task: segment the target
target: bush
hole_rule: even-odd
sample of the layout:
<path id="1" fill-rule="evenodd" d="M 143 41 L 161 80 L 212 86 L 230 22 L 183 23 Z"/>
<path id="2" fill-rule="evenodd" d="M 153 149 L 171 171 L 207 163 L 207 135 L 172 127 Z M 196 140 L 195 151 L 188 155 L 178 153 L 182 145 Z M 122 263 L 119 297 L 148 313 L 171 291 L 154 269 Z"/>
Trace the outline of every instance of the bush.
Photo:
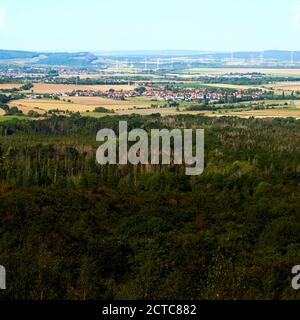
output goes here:
<path id="1" fill-rule="evenodd" d="M 27 82 L 19 88 L 21 89 L 19 90 L 29 90 L 33 88 L 33 84 L 31 82 Z"/>
<path id="2" fill-rule="evenodd" d="M 23 112 L 16 107 L 10 107 L 12 108 L 8 108 L 10 109 L 6 111 L 6 115 L 14 115 L 19 116 L 23 115 Z"/>
<path id="3" fill-rule="evenodd" d="M 113 110 L 109 110 L 103 107 L 98 107 L 96 108 L 95 108 L 94 112 L 99 113 L 114 113 L 114 112 Z"/>
<path id="4" fill-rule="evenodd" d="M 35 118 L 39 118 L 41 116 L 38 112 L 31 110 L 30 110 L 27 115 L 30 117 Z"/>

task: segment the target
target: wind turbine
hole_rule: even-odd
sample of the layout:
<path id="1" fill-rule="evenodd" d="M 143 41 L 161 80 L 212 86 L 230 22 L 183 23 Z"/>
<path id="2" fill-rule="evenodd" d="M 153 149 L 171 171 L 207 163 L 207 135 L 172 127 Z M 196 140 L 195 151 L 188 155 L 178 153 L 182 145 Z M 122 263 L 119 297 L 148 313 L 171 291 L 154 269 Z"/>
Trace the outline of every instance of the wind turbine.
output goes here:
<path id="1" fill-rule="evenodd" d="M 159 71 L 160 67 L 160 61 L 161 60 L 157 59 L 157 71 Z"/>
<path id="2" fill-rule="evenodd" d="M 262 51 L 261 54 L 260 58 L 261 62 L 262 65 L 264 62 L 264 51 Z"/>
<path id="3" fill-rule="evenodd" d="M 115 65 L 116 63 L 116 69 L 118 69 L 114 71 L 117 72 L 119 69 L 119 61 L 117 59 L 116 62 Z"/>
<path id="4" fill-rule="evenodd" d="M 293 65 L 294 59 L 294 53 L 295 52 L 291 51 L 291 65 Z"/>

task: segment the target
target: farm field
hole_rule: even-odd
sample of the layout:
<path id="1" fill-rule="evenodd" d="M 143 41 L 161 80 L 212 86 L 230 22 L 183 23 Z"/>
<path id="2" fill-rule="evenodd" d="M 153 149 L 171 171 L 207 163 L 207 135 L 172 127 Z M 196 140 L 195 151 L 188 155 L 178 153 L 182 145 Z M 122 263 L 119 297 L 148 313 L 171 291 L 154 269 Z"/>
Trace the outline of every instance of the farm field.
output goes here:
<path id="1" fill-rule="evenodd" d="M 263 89 L 259 86 L 243 85 L 224 84 L 220 83 L 221 84 L 202 84 L 209 87 L 211 87 L 226 88 L 231 89 L 242 90 L 246 90 L 256 88 Z"/>
<path id="2" fill-rule="evenodd" d="M 122 110 L 133 109 L 136 107 L 142 107 L 149 108 L 153 102 L 149 99 L 143 98 L 129 98 L 125 101 L 121 100 L 117 100 L 99 97 L 68 97 L 68 100 L 70 100 L 74 103 L 79 105 L 90 106 L 100 106 L 108 109 L 117 110 Z"/>
<path id="3" fill-rule="evenodd" d="M 147 74 L 139 73 L 139 71 L 135 72 L 129 73 L 114 73 L 108 72 L 104 73 L 86 74 L 76 75 L 78 74 L 64 74 L 60 75 L 60 78 L 67 79 L 78 77 L 81 79 L 92 79 L 96 80 L 97 79 L 101 80 L 101 79 L 106 77 L 109 75 L 110 78 L 118 78 L 123 77 L 125 81 L 127 79 L 125 78 L 134 77 L 138 77 L 150 79 L 158 77 L 156 76 L 158 75 L 151 74 Z"/>
<path id="4" fill-rule="evenodd" d="M 129 99 L 125 101 L 111 99 L 99 97 L 70 97 L 71 102 L 59 100 L 41 99 L 24 99 L 11 101 L 8 105 L 18 107 L 26 115 L 31 109 L 41 114 L 43 114 L 50 110 L 57 109 L 62 111 L 81 112 L 93 112 L 95 108 L 99 106 L 112 110 L 133 110 L 136 108 L 149 108 L 153 102 L 150 100 L 135 98 Z"/>
<path id="5" fill-rule="evenodd" d="M 264 89 L 260 87 L 262 86 L 256 85 L 258 86 L 248 85 L 226 84 L 224 83 L 204 83 L 200 81 L 176 81 L 172 82 L 172 84 L 176 84 L 178 87 L 183 88 L 192 88 L 190 89 L 197 88 L 209 87 L 216 88 L 224 88 L 240 90 L 246 90 L 255 88 Z"/>
<path id="6" fill-rule="evenodd" d="M 190 74 L 194 75 L 199 74 L 217 74 L 239 73 L 254 73 L 254 72 L 277 76 L 300 76 L 300 69 L 281 69 L 273 68 L 275 69 L 269 68 L 217 68 L 194 68 L 190 69 L 187 69 L 183 71 L 178 75 L 186 74 Z"/>
<path id="7" fill-rule="evenodd" d="M 0 115 L 0 122 L 8 121 L 13 120 L 32 120 L 32 118 L 24 116 L 6 116 Z"/>
<path id="8" fill-rule="evenodd" d="M 145 109 L 141 109 L 121 110 L 116 110 L 114 114 L 110 114 L 113 115 L 130 115 L 135 114 L 145 116 L 145 115 L 158 114 L 158 113 L 162 115 L 162 116 L 177 115 L 183 114 L 196 115 L 210 115 L 213 113 L 210 111 L 183 111 L 179 112 L 174 108 L 149 108 Z M 80 114 L 83 116 L 87 116 L 99 118 L 106 116 L 108 114 L 102 113 L 88 112 L 84 112 Z"/>
<path id="9" fill-rule="evenodd" d="M 289 103 L 289 108 L 278 108 L 266 110 L 242 111 L 234 112 L 232 111 L 212 114 L 214 113 L 211 111 L 195 111 L 183 110 L 179 112 L 174 108 L 150 108 L 153 101 L 140 98 L 132 98 L 125 101 L 121 101 L 98 97 L 72 97 L 72 102 L 42 99 L 44 100 L 29 99 L 15 100 L 9 103 L 10 107 L 16 106 L 26 115 L 31 110 L 43 114 L 48 111 L 57 109 L 61 111 L 79 112 L 83 115 L 98 117 L 101 117 L 108 114 L 94 113 L 95 107 L 100 106 L 113 111 L 117 114 L 122 115 L 138 114 L 143 115 L 147 115 L 155 113 L 159 113 L 163 115 L 182 114 L 198 114 L 212 116 L 229 116 L 227 115 L 247 117 L 252 116 L 281 117 L 300 117 L 300 101 L 284 101 Z M 4 115 L 4 110 L 0 110 L 0 114 Z M 281 100 L 276 102 L 281 105 Z M 159 101 L 154 103 L 160 105 Z M 272 103 L 272 101 L 267 101 L 268 103 Z M 162 100 L 160 104 L 164 104 Z"/>
<path id="10" fill-rule="evenodd" d="M 231 112 L 219 114 L 211 111 L 182 111 L 178 112 L 175 108 L 162 108 L 158 109 L 146 109 L 126 110 L 122 110 L 116 111 L 116 115 L 129 115 L 134 114 L 145 115 L 149 115 L 157 113 L 161 114 L 162 116 L 175 115 L 197 115 L 215 117 L 230 116 L 234 116 L 244 118 L 254 117 L 259 118 L 275 118 L 280 117 L 285 118 L 289 117 L 300 118 L 300 110 L 294 109 L 283 109 L 261 110 L 244 111 L 236 112 Z M 93 114 L 89 114 L 90 116 L 94 116 Z"/>
<path id="11" fill-rule="evenodd" d="M 136 87 L 135 86 L 127 85 L 79 85 L 57 84 L 51 84 L 39 83 L 35 83 L 34 86 L 29 92 L 33 91 L 34 93 L 43 94 L 56 94 L 54 93 L 60 94 L 77 90 L 87 90 L 104 91 L 108 91 L 109 89 L 120 90 L 132 90 Z"/>
<path id="12" fill-rule="evenodd" d="M 0 91 L 1 89 L 4 90 L 8 90 L 12 89 L 17 88 L 17 89 L 21 87 L 21 84 L 17 83 L 2 83 L 4 84 L 0 84 Z"/>
<path id="13" fill-rule="evenodd" d="M 235 112 L 230 112 L 218 114 L 211 111 L 182 111 L 178 112 L 173 108 L 163 108 L 159 109 L 152 109 L 134 110 L 134 112 L 131 110 L 125 110 L 117 111 L 116 114 L 123 115 L 129 115 L 133 113 L 141 115 L 149 115 L 159 113 L 163 116 L 172 115 L 198 115 L 214 117 L 233 116 L 244 118 L 254 117 L 259 118 L 285 118 L 289 117 L 300 118 L 300 109 L 282 109 L 260 110 L 243 111 Z"/>
<path id="14" fill-rule="evenodd" d="M 117 67 L 111 67 L 105 70 L 107 74 L 108 73 L 131 73 L 139 71 L 139 69 L 138 68 L 128 67 L 124 66 L 124 67 L 119 66 L 121 67 L 115 66 Z"/>
<path id="15" fill-rule="evenodd" d="M 224 114 L 221 115 L 224 116 L 234 116 L 243 117 L 250 118 L 248 117 L 265 118 L 279 118 L 279 117 L 283 118 L 292 117 L 296 118 L 300 118 L 300 109 L 274 109 L 272 110 L 256 110 L 237 112 L 231 112 Z"/>
<path id="16" fill-rule="evenodd" d="M 27 99 L 23 99 L 21 100 L 15 100 L 9 103 L 10 108 L 11 107 L 15 106 L 25 114 L 26 114 L 31 110 L 35 111 L 41 114 L 43 114 L 49 110 L 58 109 L 62 111 L 82 112 L 87 110 L 92 111 L 95 109 L 93 107 L 89 107 L 82 105 L 70 103 L 62 101 L 50 100 L 39 100 Z"/>
<path id="17" fill-rule="evenodd" d="M 296 81 L 295 82 L 289 81 L 287 82 L 280 82 L 267 85 L 262 86 L 265 88 L 268 88 L 276 90 L 280 90 L 295 91 L 300 91 L 300 82 Z"/>
<path id="18" fill-rule="evenodd" d="M 254 104 L 263 104 L 268 105 L 275 104 L 283 108 L 283 107 L 296 108 L 300 108 L 300 100 L 257 100 L 255 101 L 246 101 L 238 103 L 233 104 L 234 106 L 241 105 L 246 106 L 250 106 Z M 227 105 L 225 104 L 221 104 L 221 106 Z"/>
<path id="19" fill-rule="evenodd" d="M 116 111 L 116 114 L 121 115 L 129 115 L 135 113 L 133 114 L 145 115 L 158 114 L 158 113 L 162 115 L 162 116 L 179 114 L 179 112 L 177 112 L 175 108 L 147 108 L 149 109 L 144 109 L 126 110 L 122 110 Z"/>
<path id="20" fill-rule="evenodd" d="M 94 74 L 77 74 L 73 73 L 75 74 L 60 74 L 59 77 L 64 79 L 68 79 L 76 77 L 79 77 L 81 79 L 85 79 L 89 78 L 92 79 L 96 79 L 101 78 L 101 74 L 96 73 Z"/>
<path id="21" fill-rule="evenodd" d="M 148 109 L 123 110 L 117 110 L 110 114 L 108 113 L 87 112 L 82 112 L 81 115 L 84 116 L 92 117 L 96 118 L 100 118 L 110 115 L 108 116 L 125 115 L 132 115 L 134 114 L 144 116 L 154 114 L 158 114 L 158 112 L 161 116 L 174 115 L 178 114 L 178 112 L 173 108 L 153 109 L 148 108 Z M 192 112 L 190 114 L 199 114 L 201 113 L 197 112 L 192 113 Z M 188 114 L 189 113 L 182 113 L 184 114 Z"/>

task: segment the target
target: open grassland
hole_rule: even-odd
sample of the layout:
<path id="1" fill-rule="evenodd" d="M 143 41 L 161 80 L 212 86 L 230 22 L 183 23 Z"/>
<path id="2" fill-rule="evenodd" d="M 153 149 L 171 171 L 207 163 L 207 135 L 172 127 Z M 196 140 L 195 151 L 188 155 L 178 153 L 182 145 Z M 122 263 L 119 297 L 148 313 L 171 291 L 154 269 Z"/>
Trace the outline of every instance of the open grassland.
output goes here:
<path id="1" fill-rule="evenodd" d="M 74 91 L 79 90 L 87 90 L 102 91 L 104 92 L 113 89 L 117 91 L 126 90 L 132 90 L 136 87 L 135 86 L 127 85 L 79 85 L 57 84 L 51 84 L 39 83 L 35 83 L 34 86 L 29 92 L 33 91 L 34 93 L 43 94 L 60 94 Z"/>

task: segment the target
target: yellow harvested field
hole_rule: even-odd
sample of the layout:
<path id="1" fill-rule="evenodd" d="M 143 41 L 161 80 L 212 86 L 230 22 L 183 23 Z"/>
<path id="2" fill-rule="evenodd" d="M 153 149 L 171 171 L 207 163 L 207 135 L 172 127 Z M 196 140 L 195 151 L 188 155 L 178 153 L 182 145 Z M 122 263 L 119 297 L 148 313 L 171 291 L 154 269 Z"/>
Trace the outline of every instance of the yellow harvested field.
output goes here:
<path id="1" fill-rule="evenodd" d="M 263 86 L 266 88 L 273 88 L 275 90 L 279 90 L 296 91 L 300 91 L 300 82 L 296 81 L 295 82 L 291 81 L 287 81 L 289 82 L 280 82 L 272 84 L 266 85 Z"/>
<path id="2" fill-rule="evenodd" d="M 6 90 L 5 89 L 7 90 L 15 88 L 20 88 L 21 86 L 21 84 L 15 83 L 7 83 L 3 84 L 0 84 L 0 90 L 2 89 Z"/>
<path id="3" fill-rule="evenodd" d="M 31 99 L 24 99 L 11 101 L 9 104 L 11 106 L 16 106 L 26 114 L 31 110 L 33 110 L 42 114 L 49 110 L 58 109 L 62 111 L 81 112 L 85 112 L 87 111 L 92 112 L 95 108 L 100 106 L 106 108 L 110 110 L 135 110 L 135 108 L 149 108 L 151 105 L 151 100 L 133 99 L 127 101 L 115 100 L 106 98 L 98 97 L 68 97 L 67 100 L 71 100 L 71 102 L 61 100 Z"/>
<path id="4" fill-rule="evenodd" d="M 59 94 L 66 93 L 78 90 L 89 90 L 102 91 L 104 92 L 113 89 L 117 91 L 126 90 L 132 90 L 137 87 L 136 86 L 126 85 L 78 85 L 56 84 L 52 84 L 36 83 L 32 89 L 34 93 L 45 94 Z"/>
<path id="5" fill-rule="evenodd" d="M 24 99 L 22 100 L 16 100 L 9 103 L 10 106 L 15 106 L 22 110 L 24 114 L 26 114 L 31 110 L 35 111 L 41 114 L 42 114 L 50 110 L 57 109 L 63 111 L 82 112 L 89 111 L 93 111 L 95 107 L 76 104 L 62 101 L 50 100 L 40 100 Z"/>
<path id="6" fill-rule="evenodd" d="M 121 100 L 117 100 L 99 97 L 69 97 L 67 98 L 76 104 L 88 106 L 100 106 L 108 109 L 117 110 L 123 110 L 134 109 L 135 107 L 140 108 L 138 107 L 149 108 L 151 105 L 151 100 L 142 99 L 134 98 L 123 101 Z"/>
<path id="7" fill-rule="evenodd" d="M 98 99 L 103 99 L 98 101 L 98 106 L 102 106 L 110 110 L 114 110 L 116 115 L 128 115 L 133 114 L 148 115 L 156 113 L 160 113 L 162 116 L 186 114 L 197 115 L 202 115 L 219 117 L 224 116 L 235 116 L 248 118 L 251 117 L 263 118 L 268 117 L 272 118 L 281 117 L 291 117 L 300 118 L 300 101 L 295 102 L 294 109 L 281 109 L 259 110 L 232 112 L 218 114 L 214 114 L 210 111 L 183 111 L 179 112 L 174 108 L 152 108 L 139 106 L 133 107 L 131 101 L 117 101 L 125 103 L 124 105 L 116 105 L 110 104 L 115 101 L 109 99 L 97 98 Z M 108 114 L 94 114 L 93 112 L 97 104 L 85 104 L 89 102 L 79 103 L 70 103 L 62 101 L 50 100 L 40 100 L 25 99 L 21 100 L 16 100 L 9 103 L 10 106 L 16 106 L 26 114 L 31 110 L 35 111 L 43 115 L 47 111 L 55 109 L 66 111 L 79 112 L 85 115 L 94 116 L 104 116 Z M 0 115 L 4 114 L 4 110 L 0 110 Z"/>
<path id="8" fill-rule="evenodd" d="M 115 106 L 113 105 L 127 106 L 131 104 L 127 101 L 117 100 L 100 97 L 67 97 L 67 99 L 72 101 L 73 103 L 85 105 L 104 106 Z"/>
<path id="9" fill-rule="evenodd" d="M 4 110 L 0 108 L 0 116 L 1 116 L 5 115 L 5 111 Z"/>

